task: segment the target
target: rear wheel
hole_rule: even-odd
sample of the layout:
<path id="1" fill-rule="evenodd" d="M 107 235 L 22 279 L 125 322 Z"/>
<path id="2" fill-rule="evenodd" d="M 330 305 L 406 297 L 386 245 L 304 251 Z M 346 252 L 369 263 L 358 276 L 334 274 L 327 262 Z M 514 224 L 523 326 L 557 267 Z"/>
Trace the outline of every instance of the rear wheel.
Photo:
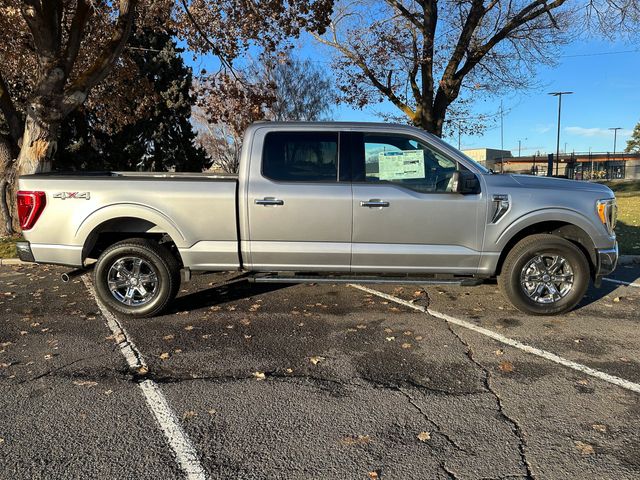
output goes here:
<path id="1" fill-rule="evenodd" d="M 523 312 L 536 315 L 552 315 L 566 312 L 574 308 L 583 297 L 588 286 L 590 274 L 589 264 L 583 252 L 574 244 L 563 238 L 548 234 L 537 234 L 525 238 L 515 245 L 506 258 L 498 282 L 501 289 L 514 306 Z"/>
<path id="2" fill-rule="evenodd" d="M 144 239 L 129 239 L 117 243 L 106 249 L 99 257 L 94 270 L 94 277 L 96 292 L 100 299 L 110 310 L 136 317 L 148 317 L 156 315 L 166 308 L 176 295 L 180 284 L 179 262 L 168 249 L 152 241 Z"/>

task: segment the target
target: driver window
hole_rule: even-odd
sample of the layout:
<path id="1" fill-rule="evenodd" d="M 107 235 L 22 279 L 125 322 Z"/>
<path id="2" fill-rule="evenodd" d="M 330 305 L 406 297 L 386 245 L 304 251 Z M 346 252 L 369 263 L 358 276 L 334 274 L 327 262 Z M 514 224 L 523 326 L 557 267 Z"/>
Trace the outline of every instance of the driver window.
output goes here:
<path id="1" fill-rule="evenodd" d="M 365 134 L 364 139 L 365 169 L 365 179 L 366 183 L 392 182 L 423 193 L 446 192 L 453 192 L 453 174 L 458 168 L 458 163 L 412 138 L 399 135 Z"/>

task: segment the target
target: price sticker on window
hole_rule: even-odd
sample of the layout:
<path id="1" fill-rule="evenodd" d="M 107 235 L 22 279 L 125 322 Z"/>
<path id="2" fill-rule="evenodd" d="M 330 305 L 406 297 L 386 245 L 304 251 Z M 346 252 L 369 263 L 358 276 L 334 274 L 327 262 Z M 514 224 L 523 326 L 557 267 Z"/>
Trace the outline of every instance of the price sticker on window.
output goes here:
<path id="1" fill-rule="evenodd" d="M 400 151 L 380 152 L 378 157 L 379 165 L 379 179 L 390 181 L 394 180 L 415 179 L 425 178 L 424 150 L 409 150 L 407 151 Z"/>

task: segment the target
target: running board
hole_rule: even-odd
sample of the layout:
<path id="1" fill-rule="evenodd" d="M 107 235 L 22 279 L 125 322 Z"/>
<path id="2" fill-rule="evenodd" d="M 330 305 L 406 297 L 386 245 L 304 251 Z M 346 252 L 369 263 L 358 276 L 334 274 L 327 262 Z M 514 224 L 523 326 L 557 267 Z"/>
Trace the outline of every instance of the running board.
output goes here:
<path id="1" fill-rule="evenodd" d="M 250 282 L 259 283 L 280 283 L 303 284 L 317 283 L 320 284 L 349 284 L 353 283 L 357 284 L 361 283 L 368 284 L 398 284 L 437 285 L 476 286 L 482 284 L 485 279 L 468 277 L 462 278 L 436 278 L 430 277 L 426 278 L 412 277 L 386 277 L 364 276 L 304 276 L 272 274 L 257 274 L 248 278 Z"/>

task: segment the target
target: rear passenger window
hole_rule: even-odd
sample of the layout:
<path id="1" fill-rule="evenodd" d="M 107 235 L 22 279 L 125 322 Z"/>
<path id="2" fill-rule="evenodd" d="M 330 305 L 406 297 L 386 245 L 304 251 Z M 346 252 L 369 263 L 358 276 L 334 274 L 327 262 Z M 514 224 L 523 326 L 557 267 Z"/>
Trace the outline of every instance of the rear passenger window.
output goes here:
<path id="1" fill-rule="evenodd" d="M 273 180 L 282 181 L 305 182 L 337 182 L 338 144 L 338 132 L 271 132 L 266 135 L 262 163 L 262 175 Z"/>

